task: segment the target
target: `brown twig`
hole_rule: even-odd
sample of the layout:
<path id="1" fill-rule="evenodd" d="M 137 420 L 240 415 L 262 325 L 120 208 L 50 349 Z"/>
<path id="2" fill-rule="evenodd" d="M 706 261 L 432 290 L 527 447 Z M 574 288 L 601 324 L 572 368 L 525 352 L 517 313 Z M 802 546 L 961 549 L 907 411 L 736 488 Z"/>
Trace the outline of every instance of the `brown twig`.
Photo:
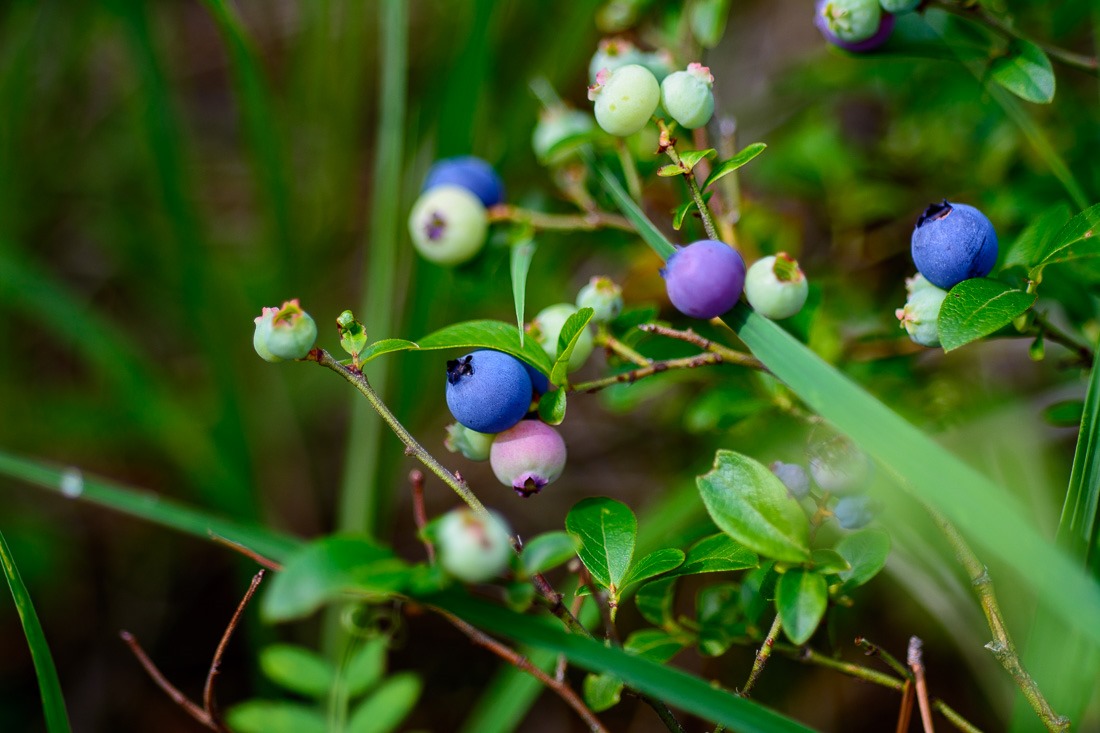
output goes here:
<path id="1" fill-rule="evenodd" d="M 551 677 L 514 650 L 490 637 L 471 625 L 442 609 L 433 606 L 433 610 L 445 618 L 476 644 L 492 652 L 504 660 L 534 677 L 545 686 L 552 690 L 582 718 L 593 733 L 608 733 L 606 729 L 595 715 L 584 703 L 574 690 L 565 683 Z"/>
<path id="2" fill-rule="evenodd" d="M 705 338 L 691 329 L 679 330 L 653 323 L 639 325 L 638 328 L 644 332 L 655 334 L 687 342 L 697 346 L 705 352 L 721 355 L 723 362 L 735 364 L 767 372 L 766 367 L 757 358 Z"/>
<path id="3" fill-rule="evenodd" d="M 409 474 L 409 481 L 412 489 L 414 520 L 423 543 L 430 563 L 435 564 L 435 549 L 433 543 L 424 535 L 423 531 L 427 524 L 427 517 L 424 499 L 424 484 L 425 478 L 423 473 L 414 468 Z"/>
<path id="4" fill-rule="evenodd" d="M 607 228 L 631 232 L 636 230 L 623 216 L 600 211 L 592 210 L 582 214 L 553 214 L 530 210 L 507 204 L 499 204 L 488 208 L 488 219 L 490 223 L 511 222 L 528 225 L 537 230 L 574 231 L 590 231 Z"/>
<path id="5" fill-rule="evenodd" d="M 229 733 L 218 713 L 214 687 L 216 678 L 220 670 L 222 658 L 230 640 L 239 623 L 245 609 L 256 591 L 266 572 L 262 568 L 253 578 L 249 587 L 230 620 L 215 650 L 205 682 L 203 696 L 204 703 L 201 707 L 186 696 L 165 677 L 144 650 L 134 635 L 125 630 L 120 632 L 121 639 L 127 644 L 146 672 L 158 687 L 171 699 L 193 718 L 205 727 L 218 733 Z M 228 541 L 224 543 L 240 550 L 248 550 L 238 544 Z"/>
<path id="6" fill-rule="evenodd" d="M 240 543 L 210 532 L 207 534 L 215 544 L 220 544 L 252 560 L 262 567 L 277 572 L 282 570 L 281 564 L 264 556 Z"/>
<path id="7" fill-rule="evenodd" d="M 907 662 L 913 674 L 916 696 L 920 710 L 924 733 L 934 733 L 931 711 L 926 684 L 924 667 L 922 657 L 922 642 L 917 636 L 911 636 L 907 653 Z"/>
<path id="8" fill-rule="evenodd" d="M 569 385 L 567 389 L 574 392 L 594 393 L 611 386 L 624 383 L 632 384 L 637 381 L 646 377 L 669 371 L 684 369 L 691 369 L 709 365 L 721 364 L 724 360 L 721 355 L 713 353 L 703 353 L 696 356 L 653 362 L 646 366 L 594 380 Z"/>
<path id="9" fill-rule="evenodd" d="M 779 615 L 777 614 L 756 656 L 748 679 L 739 693 L 741 697 L 747 698 L 770 657 L 777 637 L 781 628 L 781 620 Z"/>
<path id="10" fill-rule="evenodd" d="M 896 733 L 907 733 L 909 729 L 914 700 L 913 689 L 913 684 L 908 680 L 906 680 L 903 687 L 898 719 L 897 724 L 895 729 Z"/>

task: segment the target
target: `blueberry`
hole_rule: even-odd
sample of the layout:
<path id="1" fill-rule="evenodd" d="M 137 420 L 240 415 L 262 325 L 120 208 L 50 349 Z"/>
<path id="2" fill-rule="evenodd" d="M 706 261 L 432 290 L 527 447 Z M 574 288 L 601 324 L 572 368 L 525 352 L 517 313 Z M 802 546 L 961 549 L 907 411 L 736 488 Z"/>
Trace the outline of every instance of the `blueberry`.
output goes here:
<path id="1" fill-rule="evenodd" d="M 530 333 L 538 342 L 553 361 L 558 358 L 558 344 L 561 331 L 568 318 L 577 312 L 578 308 L 572 304 L 562 303 L 546 307 L 536 315 L 531 324 Z M 584 365 L 594 349 L 594 340 L 591 330 L 586 327 L 578 338 L 568 362 L 567 371 L 572 373 Z"/>
<path id="2" fill-rule="evenodd" d="M 596 127 L 592 114 L 565 107 L 559 107 L 542 112 L 532 135 L 532 147 L 539 161 L 545 163 L 557 163 L 569 157 L 581 145 L 588 141 L 588 136 Z"/>
<path id="3" fill-rule="evenodd" d="M 914 11 L 920 5 L 923 0 L 879 0 L 881 7 L 887 12 L 895 14 L 902 14 Z"/>
<path id="4" fill-rule="evenodd" d="M 498 433 L 512 427 L 524 417 L 531 403 L 532 386 L 523 362 L 507 354 L 491 350 L 480 350 L 447 362 L 446 402 L 454 418 L 468 429 L 483 433 Z"/>
<path id="5" fill-rule="evenodd" d="M 495 436 L 491 434 L 483 433 L 472 430 L 459 423 L 455 422 L 446 427 L 447 436 L 443 442 L 447 450 L 453 453 L 460 453 L 468 459 L 475 461 L 484 461 L 488 460 L 491 443 Z"/>
<path id="6" fill-rule="evenodd" d="M 905 307 L 895 311 L 896 316 L 913 342 L 928 347 L 940 346 L 938 331 L 938 315 L 948 292 L 933 285 L 920 275 L 907 281 L 909 293 Z"/>
<path id="7" fill-rule="evenodd" d="M 661 102 L 665 110 L 684 128 L 693 129 L 705 126 L 714 113 L 714 100 L 712 89 L 714 79 L 708 67 L 692 62 L 685 71 L 677 71 L 666 76 L 661 84 Z"/>
<path id="8" fill-rule="evenodd" d="M 596 52 L 591 59 L 589 65 L 589 84 L 595 84 L 599 72 L 604 69 L 612 71 L 630 64 L 643 64 L 645 54 L 639 50 L 628 40 L 617 38 L 605 38 L 600 41 Z"/>
<path id="9" fill-rule="evenodd" d="M 487 239 L 488 221 L 485 208 L 476 196 L 463 187 L 452 185 L 442 185 L 421 195 L 414 205 L 409 217 L 409 230 L 414 246 L 426 259 L 441 265 L 458 265 L 471 259 L 480 251 Z"/>
<path id="10" fill-rule="evenodd" d="M 576 301 L 577 308 L 591 307 L 594 311 L 592 322 L 600 324 L 606 324 L 615 319 L 621 313 L 623 305 L 622 288 L 607 277 L 594 277 L 579 291 Z"/>
<path id="11" fill-rule="evenodd" d="M 529 497 L 559 477 L 564 467 L 566 459 L 566 446 L 559 433 L 552 427 L 538 420 L 524 420 L 497 436 L 490 449 L 490 465 L 495 475 L 502 483 L 513 487 L 520 496 Z"/>
<path id="12" fill-rule="evenodd" d="M 674 71 L 675 67 L 675 61 L 670 52 L 666 50 L 662 49 L 657 51 L 649 53 L 642 53 L 636 63 L 646 67 L 654 76 L 658 82 L 662 82 L 666 77 Z"/>
<path id="13" fill-rule="evenodd" d="M 996 263 L 998 252 L 998 239 L 992 224 L 977 208 L 964 204 L 949 203 L 946 199 L 941 204 L 931 204 L 918 220 L 911 238 L 912 257 L 917 268 L 926 279 L 938 287 L 947 290 L 965 279 L 987 276 Z"/>
<path id="14" fill-rule="evenodd" d="M 815 23 L 819 30 L 829 43 L 849 51 L 858 52 L 871 50 L 883 44 L 889 37 L 895 22 L 894 15 L 883 12 L 878 0 L 817 0 L 815 7 Z"/>
<path id="15" fill-rule="evenodd" d="M 475 156 L 464 156 L 438 160 L 429 171 L 421 190 L 421 194 L 442 185 L 457 185 L 473 193 L 481 202 L 484 207 L 488 208 L 501 203 L 504 199 L 503 183 L 493 167 L 485 161 Z"/>
<path id="16" fill-rule="evenodd" d="M 844 435 L 828 433 L 811 440 L 808 450 L 810 472 L 815 482 L 824 490 L 833 494 L 843 495 L 856 493 L 863 489 L 870 474 L 871 465 L 866 455 Z"/>
<path id="17" fill-rule="evenodd" d="M 770 469 L 783 483 L 794 498 L 801 499 L 809 495 L 810 491 L 809 477 L 803 467 L 797 464 L 791 464 L 775 461 L 770 465 Z"/>
<path id="18" fill-rule="evenodd" d="M 510 534 L 506 525 L 499 515 L 492 513 L 487 519 L 465 508 L 450 511 L 439 519 L 434 529 L 435 539 L 439 549 L 441 566 L 451 575 L 465 582 L 475 583 L 487 581 L 500 575 L 507 567 L 512 553 Z"/>
<path id="19" fill-rule="evenodd" d="M 748 301 L 757 312 L 771 319 L 782 319 L 790 317 L 798 313 L 805 303 L 808 295 L 808 283 L 797 262 L 786 254 L 782 252 L 774 256 L 763 257 L 749 268 L 745 281 L 745 295 Z"/>
<path id="20" fill-rule="evenodd" d="M 877 504 L 867 495 L 844 496 L 837 501 L 832 511 L 834 516 L 841 527 L 848 530 L 856 530 L 862 528 L 871 522 L 878 510 Z"/>
<path id="21" fill-rule="evenodd" d="M 661 274 L 665 278 L 668 296 L 673 305 L 682 313 L 694 318 L 709 319 L 727 312 L 738 302 L 744 286 L 746 271 L 744 261 L 739 253 L 723 242 L 712 240 L 702 240 L 678 249 L 670 256 Z"/>
<path id="22" fill-rule="evenodd" d="M 643 129 L 655 112 L 660 101 L 660 86 L 652 72 L 639 64 L 628 64 L 613 71 L 601 70 L 597 76 L 596 84 L 589 88 L 589 99 L 593 101 L 596 120 L 602 129 L 612 135 L 625 138 Z"/>
<path id="23" fill-rule="evenodd" d="M 255 319 L 256 327 L 254 334 L 253 345 L 258 354 L 267 361 L 274 362 L 304 358 L 312 348 L 317 338 L 317 327 L 311 316 L 300 308 L 298 299 L 283 302 L 282 308 L 264 308 L 261 316 Z"/>

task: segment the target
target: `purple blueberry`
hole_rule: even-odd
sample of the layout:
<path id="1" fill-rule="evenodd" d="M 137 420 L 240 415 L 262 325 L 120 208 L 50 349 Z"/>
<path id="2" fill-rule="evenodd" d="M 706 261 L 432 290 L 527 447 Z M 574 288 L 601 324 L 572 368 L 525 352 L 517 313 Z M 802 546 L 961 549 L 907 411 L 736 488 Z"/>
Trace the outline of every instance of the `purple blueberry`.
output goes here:
<path id="1" fill-rule="evenodd" d="M 478 197 L 486 208 L 499 204 L 504 200 L 503 184 L 499 176 L 490 164 L 476 156 L 462 156 L 437 161 L 429 171 L 421 189 L 422 193 L 441 185 L 455 185 L 463 187 Z"/>
<path id="2" fill-rule="evenodd" d="M 988 275 L 997 261 L 998 242 L 996 233 L 989 219 L 976 208 L 965 204 L 949 203 L 945 198 L 942 203 L 930 205 L 917 221 L 911 240 L 912 257 L 920 273 L 935 286 L 947 290 L 964 280 Z"/>
<path id="3" fill-rule="evenodd" d="M 454 418 L 468 429 L 483 433 L 499 433 L 513 426 L 525 416 L 531 403 L 532 385 L 523 362 L 507 354 L 490 350 L 479 350 L 447 362 L 446 402 Z"/>
<path id="4" fill-rule="evenodd" d="M 841 527 L 848 530 L 858 530 L 871 522 L 878 510 L 877 504 L 868 495 L 853 495 L 840 498 L 833 509 L 834 516 Z"/>
<path id="5" fill-rule="evenodd" d="M 889 38 L 895 23 L 895 17 L 891 14 L 883 11 L 878 0 L 818 0 L 815 6 L 815 24 L 827 41 L 831 44 L 852 52 L 865 52 L 881 46 Z"/>
<path id="6" fill-rule="evenodd" d="M 560 434 L 552 427 L 538 420 L 524 420 L 497 436 L 490 449 L 490 465 L 496 476 L 503 484 L 512 486 L 520 496 L 529 497 L 560 476 L 566 462 L 566 446 Z"/>
<path id="7" fill-rule="evenodd" d="M 702 240 L 685 247 L 679 248 L 669 258 L 661 274 L 665 279 L 669 299 L 680 312 L 694 318 L 709 319 L 727 312 L 738 302 L 744 286 L 746 271 L 744 260 L 739 253 L 723 242 L 712 240 Z"/>
<path id="8" fill-rule="evenodd" d="M 809 478 L 805 470 L 801 465 L 784 463 L 776 460 L 770 465 L 770 469 L 782 482 L 794 498 L 801 499 L 810 494 L 810 483 Z"/>

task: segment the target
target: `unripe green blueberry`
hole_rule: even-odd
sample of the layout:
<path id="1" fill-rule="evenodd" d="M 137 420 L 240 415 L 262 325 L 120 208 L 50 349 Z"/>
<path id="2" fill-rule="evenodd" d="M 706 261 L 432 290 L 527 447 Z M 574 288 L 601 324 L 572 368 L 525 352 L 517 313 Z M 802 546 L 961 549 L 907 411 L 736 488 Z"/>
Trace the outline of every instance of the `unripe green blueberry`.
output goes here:
<path id="1" fill-rule="evenodd" d="M 843 495 L 855 493 L 863 489 L 870 474 L 871 465 L 867 456 L 846 437 L 839 434 L 827 434 L 812 440 L 808 449 L 810 472 L 815 482 L 824 490 L 832 494 Z"/>
<path id="2" fill-rule="evenodd" d="M 805 303 L 808 295 L 808 283 L 797 262 L 786 254 L 782 252 L 776 255 L 764 257 L 752 265 L 747 272 L 744 291 L 749 303 L 759 313 L 772 320 L 788 318 L 798 313 Z"/>
<path id="3" fill-rule="evenodd" d="M 441 265 L 457 265 L 472 259 L 482 248 L 486 240 L 488 225 L 486 209 L 476 195 L 461 186 L 447 184 L 432 188 L 421 195 L 414 205 L 409 218 L 409 230 L 414 246 L 424 258 Z"/>
<path id="4" fill-rule="evenodd" d="M 578 308 L 572 304 L 562 303 L 546 307 L 535 316 L 528 332 L 534 337 L 551 359 L 556 360 L 558 356 L 558 341 L 563 327 L 568 318 L 577 312 Z M 567 371 L 572 373 L 584 365 L 594 349 L 594 339 L 591 331 L 587 326 L 579 336 L 568 361 Z"/>
<path id="5" fill-rule="evenodd" d="M 487 519 L 466 508 L 451 510 L 438 521 L 435 532 L 442 567 L 451 575 L 463 581 L 473 583 L 484 582 L 498 576 L 507 568 L 512 551 L 509 530 L 498 514 L 492 513 Z"/>
<path id="6" fill-rule="evenodd" d="M 532 147 L 539 161 L 545 163 L 554 163 L 565 159 L 584 141 L 584 136 L 593 131 L 596 125 L 590 113 L 566 107 L 557 107 L 542 112 L 532 135 Z"/>
<path id="7" fill-rule="evenodd" d="M 455 422 L 446 427 L 447 436 L 443 442 L 449 452 L 462 454 L 465 458 L 475 461 L 488 461 L 491 445 L 495 435 L 475 431 L 466 427 L 459 422 Z"/>
<path id="8" fill-rule="evenodd" d="M 577 309 L 588 307 L 594 310 L 592 322 L 605 324 L 615 319 L 621 312 L 623 307 L 622 288 L 607 277 L 594 277 L 579 291 L 576 301 Z"/>
<path id="9" fill-rule="evenodd" d="M 643 129 L 655 112 L 660 101 L 660 86 L 652 72 L 639 64 L 628 64 L 613 71 L 601 70 L 597 76 L 596 84 L 589 88 L 589 99 L 593 101 L 596 120 L 602 129 L 612 135 L 626 137 Z"/>
<path id="10" fill-rule="evenodd" d="M 539 492 L 542 488 L 557 479 L 563 471 L 566 459 L 566 446 L 559 433 L 552 427 L 538 420 L 523 420 L 511 428 L 497 435 L 490 450 L 490 465 L 495 475 L 504 485 L 512 486 L 519 496 L 528 497 Z"/>
<path id="11" fill-rule="evenodd" d="M 890 13 L 897 14 L 902 14 L 910 12 L 914 10 L 921 4 L 922 0 L 879 0 L 882 9 Z"/>
<path id="12" fill-rule="evenodd" d="M 917 292 L 929 288 L 938 288 L 929 281 L 922 274 L 918 273 L 911 277 L 906 278 L 905 282 L 907 293 L 912 296 Z"/>
<path id="13" fill-rule="evenodd" d="M 651 71 L 658 82 L 662 82 L 665 78 L 675 70 L 675 62 L 670 52 L 666 50 L 662 49 L 657 51 L 649 53 L 642 53 L 640 58 L 637 62 Z"/>
<path id="14" fill-rule="evenodd" d="M 255 319 L 256 325 L 253 343 L 255 350 L 265 360 L 273 362 L 304 358 L 312 348 L 317 338 L 317 327 L 311 316 L 300 308 L 298 299 L 283 302 L 282 308 L 264 308 L 262 316 Z"/>
<path id="15" fill-rule="evenodd" d="M 596 84 L 598 72 L 604 69 L 612 71 L 630 64 L 644 64 L 646 54 L 637 49 L 629 40 L 618 38 L 605 38 L 599 42 L 597 51 L 590 60 L 589 69 L 589 84 Z"/>
<path id="16" fill-rule="evenodd" d="M 926 286 L 918 285 L 911 290 L 905 306 L 895 311 L 896 316 L 912 341 L 925 347 L 936 347 L 941 346 L 938 331 L 938 314 L 947 295 L 946 291 L 935 286 L 925 280 Z"/>
<path id="17" fill-rule="evenodd" d="M 823 26 L 823 30 L 830 32 L 841 41 L 847 43 L 858 43 L 872 38 L 879 29 L 883 14 L 878 0 L 828 0 L 819 6 L 818 20 Z"/>
<path id="18" fill-rule="evenodd" d="M 684 128 L 693 129 L 705 126 L 714 113 L 714 99 L 712 89 L 714 79 L 708 67 L 692 62 L 685 71 L 677 71 L 668 75 L 661 83 L 661 103 L 665 110 Z"/>

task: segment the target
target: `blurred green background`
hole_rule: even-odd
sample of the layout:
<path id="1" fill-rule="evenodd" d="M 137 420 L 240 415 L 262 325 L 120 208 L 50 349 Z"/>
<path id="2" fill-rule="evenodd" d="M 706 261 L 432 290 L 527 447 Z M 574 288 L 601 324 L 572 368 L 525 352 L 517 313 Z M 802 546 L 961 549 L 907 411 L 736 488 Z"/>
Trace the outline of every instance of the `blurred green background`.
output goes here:
<path id="1" fill-rule="evenodd" d="M 305 537 L 361 526 L 419 557 L 404 483 L 412 464 L 393 437 L 353 414 L 354 393 L 319 368 L 263 364 L 251 349 L 252 318 L 264 307 L 297 296 L 321 325 L 321 346 L 336 348 L 335 315 L 354 307 L 373 338 L 418 336 L 467 317 L 513 319 L 506 242 L 498 237 L 475 263 L 451 272 L 416 259 L 403 224 L 427 166 L 437 157 L 474 152 L 497 165 L 514 203 L 568 212 L 529 147 L 539 105 L 527 84 L 543 76 L 571 103 L 586 110 L 587 63 L 600 37 L 597 2 L 420 1 L 408 3 L 407 112 L 397 135 L 378 140 L 383 4 L 334 1 L 301 3 L 12 2 L 0 11 L 0 448 L 98 474 Z M 911 226 L 927 203 L 946 197 L 982 207 L 1008 245 L 1035 214 L 1055 204 L 1100 201 L 1098 79 L 1060 66 L 1054 104 L 1001 106 L 964 67 L 950 61 L 850 57 L 828 50 L 812 25 L 810 2 L 732 2 L 724 40 L 702 58 L 715 74 L 719 116 L 736 119 L 738 143 L 767 142 L 769 150 L 742 172 L 743 215 L 737 232 L 747 258 L 782 249 L 796 254 L 814 284 L 813 313 L 795 326 L 812 348 L 1028 502 L 1041 526 L 1053 534 L 1077 433 L 1042 423 L 1045 406 L 1084 394 L 1080 370 L 1061 368 L 1059 346 L 1034 363 L 1023 340 L 994 341 L 952 353 L 914 352 L 892 314 L 903 302 Z M 116 634 L 131 629 L 172 680 L 196 695 L 220 632 L 246 586 L 250 566 L 227 551 L 4 482 L 1 521 L 51 642 L 76 730 L 192 730 L 196 727 L 151 685 Z M 571 402 L 564 432 L 571 451 L 566 475 L 546 494 L 522 503 L 495 482 L 487 468 L 451 456 L 487 504 L 504 509 L 521 535 L 560 527 L 568 507 L 584 496 L 603 493 L 629 502 L 652 532 L 690 539 L 708 526 L 691 477 L 708 469 L 716 447 L 730 447 L 764 460 L 801 458 L 804 428 L 761 403 L 759 379 L 730 367 L 668 375 Z M 836 617 L 828 637 L 843 648 L 859 633 L 901 653 L 910 633 L 925 637 L 931 689 L 984 728 L 1003 729 L 1010 693 L 1007 680 L 981 647 L 988 634 L 960 574 L 901 504 L 884 517 L 900 546 L 890 570 Z M 540 234 L 527 295 L 529 312 L 572 297 L 589 276 L 606 273 L 623 283 L 629 304 L 655 303 L 671 319 L 653 254 L 626 234 Z M 418 618 L 392 663 L 423 672 L 428 689 L 410 727 L 455 730 L 497 664 L 442 624 Z M 893 723 L 897 701 L 891 693 L 777 658 L 761 681 L 756 698 L 823 730 L 873 730 Z M 395 354 L 373 374 L 399 417 L 439 456 L 446 422 L 441 354 Z M 41 727 L 35 680 L 16 615 L 0 602 L 0 728 L 17 732 Z M 1029 35 L 1086 52 L 1100 23 L 1090 2 L 1005 1 Z M 255 672 L 253 649 L 276 636 L 316 644 L 318 628 L 271 629 L 250 622 L 225 659 L 219 690 L 226 703 L 269 690 Z M 1052 317 L 1097 333 L 1092 276 L 1066 267 L 1049 273 Z M 753 654 L 739 649 L 719 660 L 678 659 L 691 670 L 738 686 Z M 522 730 L 579 730 L 580 723 L 557 700 L 546 698 Z M 1017 638 L 1025 638 L 1032 601 L 1012 594 L 1011 569 L 994 567 Z M 683 190 L 662 180 L 647 200 L 650 216 L 664 228 Z M 630 701 L 607 716 L 614 730 L 654 730 L 655 718 Z M 647 27 L 660 27 L 680 3 L 639 3 Z M 456 503 L 443 485 L 429 483 L 429 510 L 437 514 Z M 374 182 L 374 165 L 397 155 L 400 174 Z M 677 347 L 651 342 L 647 354 L 672 353 Z M 581 376 L 602 373 L 601 356 Z M 626 608 L 624 626 L 641 622 Z"/>

